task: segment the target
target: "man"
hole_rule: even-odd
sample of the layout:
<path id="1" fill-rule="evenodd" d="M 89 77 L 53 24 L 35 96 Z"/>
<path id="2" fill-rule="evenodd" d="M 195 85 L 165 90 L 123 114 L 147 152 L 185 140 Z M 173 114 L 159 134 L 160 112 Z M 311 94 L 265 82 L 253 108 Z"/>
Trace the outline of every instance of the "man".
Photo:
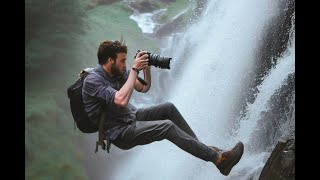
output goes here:
<path id="1" fill-rule="evenodd" d="M 165 103 L 145 108 L 138 109 L 129 103 L 133 90 L 143 93 L 147 92 L 150 88 L 151 84 L 151 79 L 150 66 L 148 66 L 148 54 L 144 51 L 140 51 L 136 56 L 133 64 L 129 71 L 127 71 L 126 63 L 127 47 L 118 41 L 111 41 L 107 40 L 100 44 L 97 54 L 99 63 L 95 69 L 95 73 L 91 73 L 85 78 L 83 89 L 83 97 L 86 111 L 91 121 L 97 124 L 104 109 L 106 113 L 104 137 L 108 141 L 121 149 L 127 150 L 138 145 L 143 145 L 158 141 L 165 139 L 169 140 L 183 150 L 203 160 L 213 162 L 223 175 L 228 175 L 235 164 L 237 164 L 242 156 L 244 147 L 241 142 L 237 143 L 234 148 L 229 151 L 222 150 L 213 146 L 207 146 L 200 142 L 192 130 L 177 109 L 172 103 Z M 147 85 L 143 85 L 138 79 L 138 74 L 142 71 Z"/>

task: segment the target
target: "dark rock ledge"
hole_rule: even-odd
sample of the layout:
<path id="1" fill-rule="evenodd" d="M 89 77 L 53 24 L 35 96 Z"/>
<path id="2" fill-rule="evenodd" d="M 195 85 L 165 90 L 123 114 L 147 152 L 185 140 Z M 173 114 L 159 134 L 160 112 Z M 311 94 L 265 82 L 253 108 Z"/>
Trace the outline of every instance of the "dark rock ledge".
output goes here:
<path id="1" fill-rule="evenodd" d="M 272 152 L 261 172 L 259 179 L 260 180 L 295 180 L 295 137 L 293 136 L 289 136 L 291 137 L 287 137 L 280 139 Z"/>

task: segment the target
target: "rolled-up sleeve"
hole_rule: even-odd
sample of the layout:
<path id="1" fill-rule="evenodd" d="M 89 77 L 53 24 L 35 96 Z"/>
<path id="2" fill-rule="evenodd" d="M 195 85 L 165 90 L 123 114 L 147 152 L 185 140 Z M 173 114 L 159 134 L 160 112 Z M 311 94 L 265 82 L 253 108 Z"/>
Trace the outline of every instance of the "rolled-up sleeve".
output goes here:
<path id="1" fill-rule="evenodd" d="M 88 76 L 84 81 L 83 92 L 84 93 L 90 96 L 98 98 L 105 101 L 106 104 L 109 105 L 114 104 L 115 93 L 118 91 L 105 83 L 101 80 L 92 76 Z"/>

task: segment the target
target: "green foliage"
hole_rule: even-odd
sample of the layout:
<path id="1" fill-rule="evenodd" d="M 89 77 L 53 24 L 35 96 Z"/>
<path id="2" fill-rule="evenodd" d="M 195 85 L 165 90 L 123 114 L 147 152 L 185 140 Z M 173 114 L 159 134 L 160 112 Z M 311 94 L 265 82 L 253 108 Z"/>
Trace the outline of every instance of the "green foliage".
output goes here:
<path id="1" fill-rule="evenodd" d="M 98 47 L 101 42 L 108 39 L 115 40 L 119 40 L 123 37 L 128 48 L 128 66 L 132 65 L 134 59 L 133 58 L 135 54 L 138 49 L 146 49 L 150 51 L 157 51 L 157 47 L 152 39 L 143 35 L 141 29 L 137 26 L 136 22 L 129 18 L 133 11 L 127 11 L 127 6 L 122 2 L 116 2 L 110 5 L 102 5 L 88 11 L 88 27 L 88 32 L 89 36 L 86 36 L 84 42 L 86 43 L 82 43 L 83 48 L 92 53 L 84 55 L 86 57 L 88 66 L 91 66 L 97 64 L 97 60 L 96 53 Z"/>
<path id="2" fill-rule="evenodd" d="M 78 139 L 86 135 L 74 130 L 74 125 L 69 106 L 69 102 L 66 93 L 66 89 L 76 78 L 81 68 L 96 66 L 98 60 L 96 56 L 97 48 L 100 42 L 107 39 L 120 39 L 122 35 L 128 47 L 128 68 L 132 65 L 134 55 L 137 49 L 147 49 L 155 52 L 157 48 L 152 39 L 144 36 L 134 21 L 129 18 L 132 12 L 121 2 L 116 2 L 109 5 L 100 5 L 85 12 L 83 3 L 76 0 L 55 0 L 51 1 L 47 0 L 25 0 L 25 15 L 26 20 L 25 29 L 25 78 L 26 82 L 25 93 L 25 179 L 88 179 L 83 164 L 83 153 L 77 149 L 78 145 L 76 143 Z"/>
<path id="3" fill-rule="evenodd" d="M 76 144 L 73 143 L 76 139 L 78 135 L 73 129 L 73 123 L 69 113 L 65 112 L 69 109 L 64 106 L 61 106 L 62 102 L 57 102 L 65 95 L 57 91 L 46 92 L 32 91 L 27 91 L 25 99 L 25 144 L 25 175 L 26 179 L 87 179 L 84 168 L 81 164 L 81 153 L 76 150 Z"/>
<path id="4" fill-rule="evenodd" d="M 63 72 L 65 67 L 70 65 L 70 61 L 66 61 L 72 59 L 75 52 L 75 46 L 78 42 L 79 36 L 84 34 L 83 28 L 85 15 L 85 12 L 78 0 L 71 0 L 67 1 L 61 0 L 50 1 L 38 0 L 25 0 L 25 71 L 26 79 L 34 78 L 38 81 L 44 80 L 44 77 L 49 76 L 48 72 L 52 72 L 53 69 L 59 72 Z"/>

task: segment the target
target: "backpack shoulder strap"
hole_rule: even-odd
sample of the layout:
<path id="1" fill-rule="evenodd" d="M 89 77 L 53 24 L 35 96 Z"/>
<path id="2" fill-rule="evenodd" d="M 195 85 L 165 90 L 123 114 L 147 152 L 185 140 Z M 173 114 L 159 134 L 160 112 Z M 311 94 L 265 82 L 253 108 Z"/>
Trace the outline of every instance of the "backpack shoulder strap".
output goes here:
<path id="1" fill-rule="evenodd" d="M 93 69 L 95 68 L 84 68 L 86 69 L 82 69 L 80 72 L 78 76 L 80 77 L 78 78 L 85 78 L 89 73 L 93 72 Z"/>
<path id="2" fill-rule="evenodd" d="M 103 136 L 104 128 L 104 124 L 106 117 L 106 113 L 105 109 L 104 111 L 105 107 L 106 106 L 102 107 L 102 113 L 100 117 L 99 125 L 98 130 L 98 141 L 96 141 L 95 153 L 97 153 L 99 144 L 101 146 L 103 150 L 107 150 L 108 154 L 109 152 L 109 148 L 110 144 L 108 139 L 106 139 L 107 141 L 107 146 L 106 143 L 105 144 Z M 106 83 L 105 79 L 103 78 L 97 73 L 92 69 L 92 70 L 88 72 L 94 74 Z"/>

